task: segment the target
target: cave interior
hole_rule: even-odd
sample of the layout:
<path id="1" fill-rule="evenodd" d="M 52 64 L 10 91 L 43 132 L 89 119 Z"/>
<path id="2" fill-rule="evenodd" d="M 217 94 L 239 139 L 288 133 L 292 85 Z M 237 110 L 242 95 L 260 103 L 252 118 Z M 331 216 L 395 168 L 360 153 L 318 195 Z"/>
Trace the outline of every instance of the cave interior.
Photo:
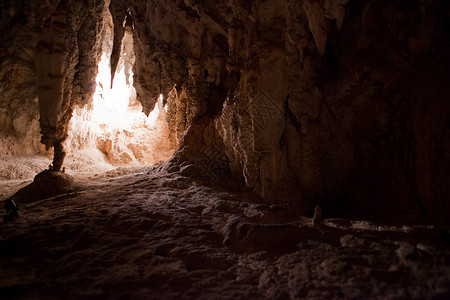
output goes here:
<path id="1" fill-rule="evenodd" d="M 0 200 L 6 203 L 0 230 L 0 299 L 419 299 L 450 299 L 450 143 L 450 3 L 446 0 L 95 0 L 3 0 L 0 4 Z"/>

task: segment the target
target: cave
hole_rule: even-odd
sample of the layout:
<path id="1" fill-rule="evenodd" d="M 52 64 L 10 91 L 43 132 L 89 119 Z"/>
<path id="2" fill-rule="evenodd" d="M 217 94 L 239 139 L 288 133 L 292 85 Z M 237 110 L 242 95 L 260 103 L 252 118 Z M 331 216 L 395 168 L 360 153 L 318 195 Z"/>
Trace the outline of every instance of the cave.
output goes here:
<path id="1" fill-rule="evenodd" d="M 0 5 L 0 199 L 5 207 L 0 225 L 0 299 L 450 299 L 450 171 L 449 146 L 450 114 L 450 3 L 446 0 L 228 0 L 206 1 L 184 0 L 3 0 Z"/>

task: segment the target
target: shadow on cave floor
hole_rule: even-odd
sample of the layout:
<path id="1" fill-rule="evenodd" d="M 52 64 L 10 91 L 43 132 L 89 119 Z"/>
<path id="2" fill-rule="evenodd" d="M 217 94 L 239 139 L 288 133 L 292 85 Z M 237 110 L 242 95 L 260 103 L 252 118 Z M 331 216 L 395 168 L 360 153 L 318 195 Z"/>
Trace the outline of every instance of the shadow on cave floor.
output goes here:
<path id="1" fill-rule="evenodd" d="M 19 204 L 20 214 L 18 219 L 0 225 L 0 298 L 68 298 L 183 299 L 294 299 L 306 298 L 321 299 L 444 299 L 450 297 L 450 245 L 448 228 L 418 225 L 390 226 L 363 221 L 340 219 L 326 219 L 322 225 L 312 227 L 310 218 L 296 216 L 286 207 L 253 203 L 247 194 L 219 190 L 176 172 L 168 173 L 161 164 L 151 167 L 119 168 L 103 174 L 80 180 L 78 185 L 69 191 L 43 200 Z"/>

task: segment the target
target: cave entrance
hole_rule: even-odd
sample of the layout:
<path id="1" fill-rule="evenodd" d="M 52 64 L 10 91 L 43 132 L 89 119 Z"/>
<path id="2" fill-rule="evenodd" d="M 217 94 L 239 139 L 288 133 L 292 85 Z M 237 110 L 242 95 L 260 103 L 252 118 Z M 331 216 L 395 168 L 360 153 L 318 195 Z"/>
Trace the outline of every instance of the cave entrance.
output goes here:
<path id="1" fill-rule="evenodd" d="M 112 169 L 117 166 L 151 164 L 169 159 L 175 150 L 169 141 L 169 131 L 166 119 L 166 109 L 163 104 L 163 98 L 161 94 L 153 111 L 147 116 L 143 112 L 141 103 L 136 100 L 136 92 L 133 86 L 133 72 L 134 56 L 131 32 L 126 31 L 122 41 L 121 54 L 114 77 L 114 84 L 111 86 L 111 75 L 110 58 L 112 46 L 112 30 L 111 38 L 105 42 L 104 50 L 98 68 L 98 74 L 96 80 L 96 90 L 90 104 L 84 107 L 75 109 L 69 124 L 68 137 L 65 143 L 65 149 L 68 154 L 64 164 L 71 171 L 95 171 Z"/>

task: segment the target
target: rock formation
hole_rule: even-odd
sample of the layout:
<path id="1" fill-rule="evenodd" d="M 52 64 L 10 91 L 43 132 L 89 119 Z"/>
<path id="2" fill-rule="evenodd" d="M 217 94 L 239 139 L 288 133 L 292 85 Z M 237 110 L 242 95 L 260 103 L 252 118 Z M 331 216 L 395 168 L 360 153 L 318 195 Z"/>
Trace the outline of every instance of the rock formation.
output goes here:
<path id="1" fill-rule="evenodd" d="M 183 163 L 200 167 L 205 157 L 221 167 L 226 161 L 226 168 L 209 170 L 219 179 L 224 169 L 268 203 L 294 203 L 305 213 L 312 214 L 314 206 L 320 205 L 327 214 L 379 218 L 423 218 L 446 221 L 450 211 L 448 182 L 450 168 L 448 151 L 450 50 L 449 4 L 446 0 L 426 1 L 320 0 L 212 1 L 178 0 L 165 1 L 115 0 L 107 1 L 7 1 L 1 4 L 1 81 L 0 124 L 3 134 L 15 142 L 32 140 L 21 125 L 36 117 L 38 95 L 42 141 L 47 148 L 55 147 L 53 169 L 60 170 L 64 151 L 60 146 L 67 136 L 67 125 L 75 106 L 88 104 L 94 90 L 96 70 L 104 38 L 103 29 L 108 8 L 114 24 L 111 72 L 116 68 L 125 27 L 132 29 L 135 53 L 134 86 L 146 113 L 152 110 L 160 93 L 166 98 L 171 139 L 180 146 L 169 164 L 180 167 Z M 212 148 L 216 154 L 208 156 Z"/>
<path id="2" fill-rule="evenodd" d="M 57 171 L 61 169 L 65 154 L 62 145 L 63 141 L 67 138 L 67 126 L 72 114 L 75 105 L 86 105 L 95 90 L 95 78 L 97 66 L 101 54 L 102 28 L 104 23 L 105 3 L 101 1 L 85 3 L 84 1 L 54 1 L 50 3 L 48 2 L 38 5 L 37 10 L 42 12 L 41 18 L 42 22 L 39 38 L 34 54 L 34 59 L 37 77 L 40 114 L 40 123 L 42 131 L 42 142 L 47 148 L 54 147 L 54 154 L 53 169 Z"/>

